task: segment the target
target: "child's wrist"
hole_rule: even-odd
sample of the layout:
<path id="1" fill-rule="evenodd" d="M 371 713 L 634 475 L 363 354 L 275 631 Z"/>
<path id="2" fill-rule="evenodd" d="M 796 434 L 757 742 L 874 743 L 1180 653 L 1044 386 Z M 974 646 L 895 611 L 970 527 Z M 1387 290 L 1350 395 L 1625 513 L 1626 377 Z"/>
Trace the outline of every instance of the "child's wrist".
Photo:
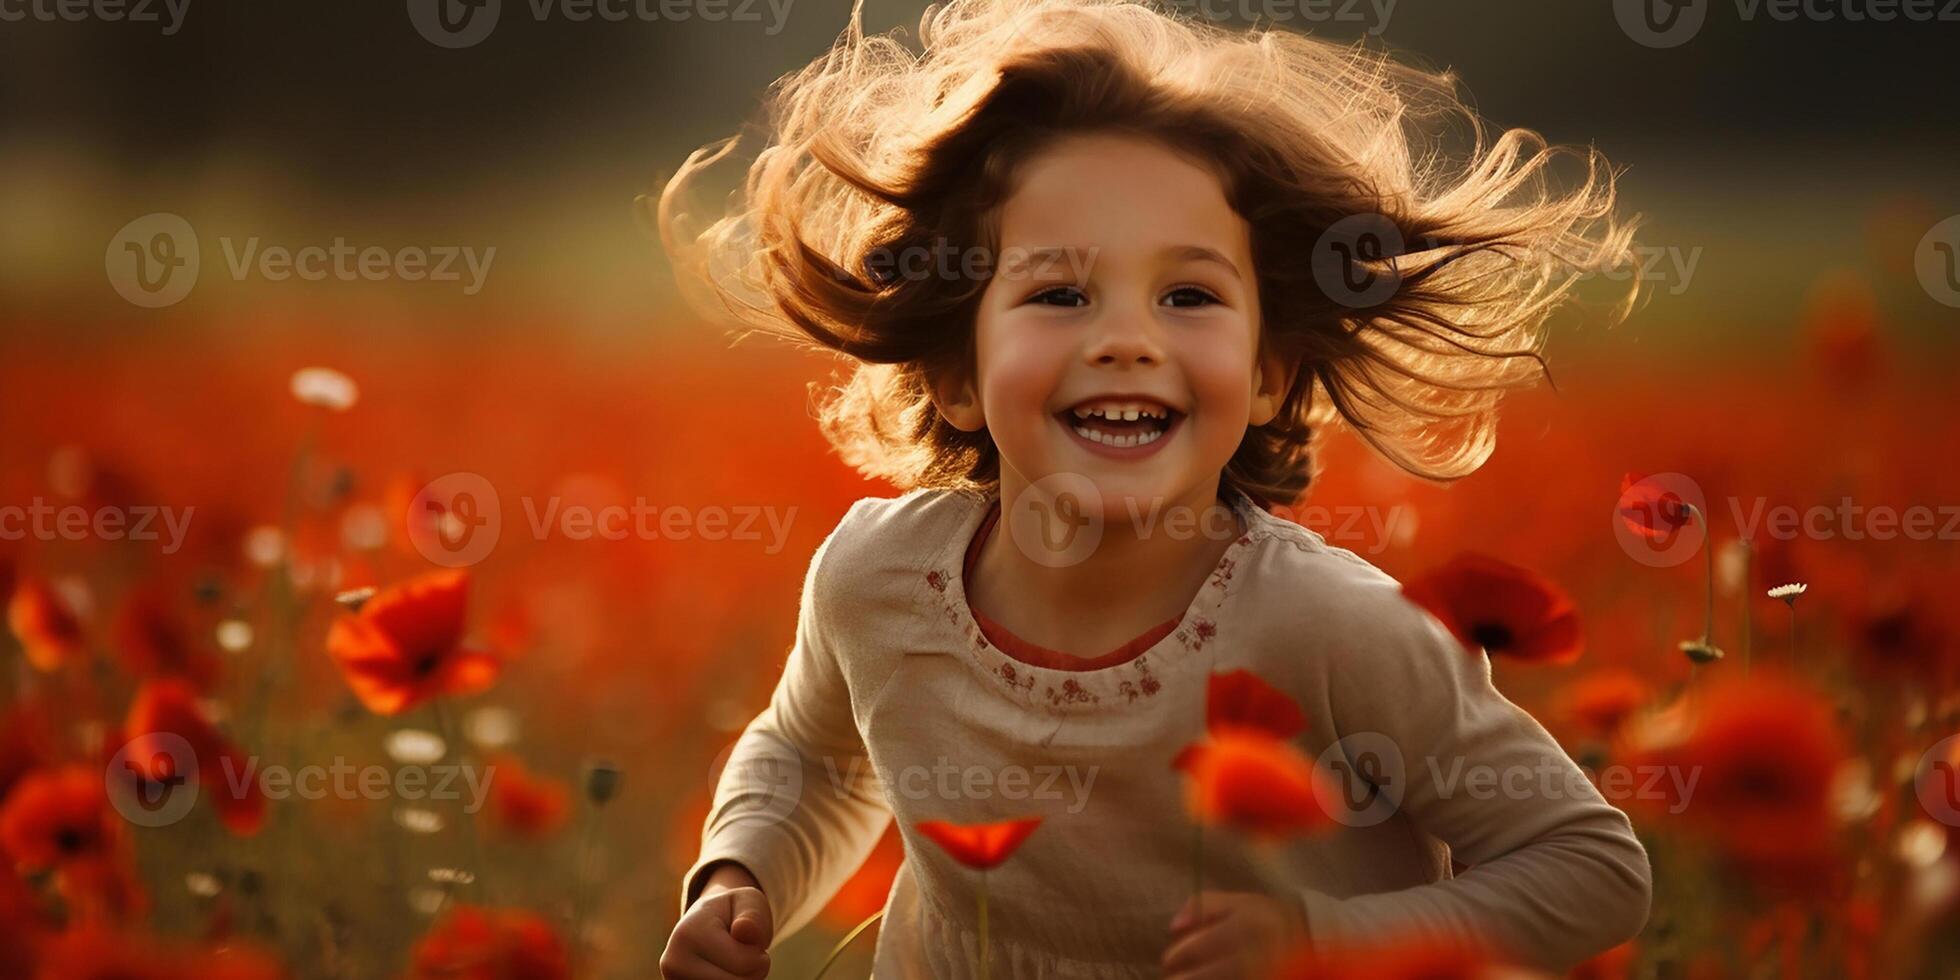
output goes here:
<path id="1" fill-rule="evenodd" d="M 711 864 L 695 877 L 696 893 L 689 901 L 689 907 L 701 898 L 725 891 L 741 888 L 754 888 L 760 891 L 760 883 L 745 866 L 731 860 L 722 860 Z"/>

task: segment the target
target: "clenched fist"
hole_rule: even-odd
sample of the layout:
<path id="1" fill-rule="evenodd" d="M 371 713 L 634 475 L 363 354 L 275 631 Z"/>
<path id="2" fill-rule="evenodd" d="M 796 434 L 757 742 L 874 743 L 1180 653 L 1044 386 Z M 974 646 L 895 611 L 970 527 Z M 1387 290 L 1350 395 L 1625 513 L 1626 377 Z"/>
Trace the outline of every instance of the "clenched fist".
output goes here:
<path id="1" fill-rule="evenodd" d="M 1305 912 L 1275 898 L 1260 894 L 1206 891 L 1194 902 L 1188 902 L 1170 922 L 1171 940 L 1162 959 L 1164 977 L 1180 980 L 1227 980 L 1261 977 L 1290 946 L 1306 937 Z"/>
<path id="2" fill-rule="evenodd" d="M 773 936 L 772 916 L 768 903 L 752 875 L 738 864 L 722 864 L 713 869 L 696 902 L 689 908 L 676 925 L 659 963 L 664 980 L 760 980 L 768 975 L 770 959 L 767 950 Z"/>

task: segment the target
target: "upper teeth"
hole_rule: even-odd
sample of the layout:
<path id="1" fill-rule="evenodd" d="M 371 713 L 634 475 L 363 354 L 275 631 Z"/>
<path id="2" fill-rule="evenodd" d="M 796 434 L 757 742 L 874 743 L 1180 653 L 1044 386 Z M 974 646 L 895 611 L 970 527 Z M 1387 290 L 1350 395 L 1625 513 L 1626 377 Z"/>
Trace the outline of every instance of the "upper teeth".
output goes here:
<path id="1" fill-rule="evenodd" d="M 1141 418 L 1162 419 L 1166 417 L 1167 409 L 1153 403 L 1104 401 L 1078 405 L 1071 410 L 1077 418 L 1101 417 L 1110 420 L 1134 421 Z"/>

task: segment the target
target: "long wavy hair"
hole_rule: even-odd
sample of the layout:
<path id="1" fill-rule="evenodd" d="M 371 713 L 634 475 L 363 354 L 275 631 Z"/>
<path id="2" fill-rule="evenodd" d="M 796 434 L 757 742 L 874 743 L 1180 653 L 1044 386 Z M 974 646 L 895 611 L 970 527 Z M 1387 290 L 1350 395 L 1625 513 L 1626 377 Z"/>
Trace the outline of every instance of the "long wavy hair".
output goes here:
<path id="1" fill-rule="evenodd" d="M 1457 96 L 1454 76 L 1414 68 L 1370 49 L 1278 30 L 1230 31 L 1185 20 L 1137 0 L 952 0 L 925 13 L 916 52 L 894 36 L 865 36 L 858 11 L 829 53 L 776 83 L 767 101 L 767 140 L 725 210 L 704 223 L 686 212 L 691 184 L 735 149 L 736 137 L 696 150 L 657 198 L 657 227 L 691 297 L 735 316 L 737 328 L 814 344 L 846 356 L 850 377 L 817 395 L 819 424 L 848 464 L 898 485 L 988 489 L 998 482 L 999 455 L 987 431 L 961 432 L 938 414 L 929 395 L 941 371 L 973 371 L 975 317 L 985 278 L 880 275 L 876 259 L 920 248 L 997 249 L 995 218 L 1022 162 L 1058 138 L 1093 132 L 1149 137 L 1212 168 L 1250 232 L 1261 312 L 1260 347 L 1300 367 L 1274 421 L 1250 429 L 1221 476 L 1265 506 L 1297 501 L 1312 479 L 1314 436 L 1336 416 L 1397 466 L 1440 481 L 1472 473 L 1492 452 L 1500 396 L 1540 378 L 1545 321 L 1583 275 L 1629 262 L 1634 225 L 1614 217 L 1613 173 L 1596 150 L 1552 147 L 1530 130 L 1508 129 L 1495 137 Z M 1317 274 L 1315 257 L 1359 221 L 1392 247 L 1354 259 L 1356 269 L 1392 279 L 1393 290 L 1362 305 Z M 1550 169 L 1563 156 L 1581 164 L 1560 190 Z M 1639 290 L 1632 280 L 1614 315 L 1625 315 Z"/>

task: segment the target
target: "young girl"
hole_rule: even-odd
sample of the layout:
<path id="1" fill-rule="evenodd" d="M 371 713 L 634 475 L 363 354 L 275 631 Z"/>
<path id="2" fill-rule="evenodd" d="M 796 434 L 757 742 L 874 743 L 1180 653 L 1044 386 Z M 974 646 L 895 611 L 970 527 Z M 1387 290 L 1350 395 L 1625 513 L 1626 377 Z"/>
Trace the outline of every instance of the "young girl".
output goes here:
<path id="1" fill-rule="evenodd" d="M 922 23 L 923 55 L 853 26 L 829 54 L 772 91 L 771 135 L 731 213 L 693 229 L 679 203 L 691 180 L 729 148 L 694 155 L 661 196 L 660 221 L 670 249 L 750 327 L 813 341 L 852 359 L 855 374 L 822 407 L 824 429 L 847 461 L 909 491 L 855 504 L 810 562 L 793 649 L 770 704 L 739 740 L 721 779 L 661 969 L 669 978 L 763 977 L 771 942 L 807 924 L 895 818 L 906 852 L 875 947 L 878 977 L 967 977 L 980 961 L 979 876 L 919 833 L 919 823 L 1044 818 L 1025 845 L 986 876 L 992 975 L 1020 977 L 1252 976 L 1272 950 L 1378 937 L 1469 939 L 1559 971 L 1638 933 L 1649 909 L 1649 864 L 1624 815 L 1603 801 L 1549 734 L 1492 688 L 1488 660 L 1402 596 L 1396 581 L 1267 508 L 1299 499 L 1312 476 L 1312 436 L 1336 416 L 1395 463 L 1433 479 L 1465 475 L 1489 455 L 1499 393 L 1534 378 L 1542 323 L 1581 272 L 1625 257 L 1631 230 L 1611 217 L 1611 178 L 1589 152 L 1576 191 L 1547 188 L 1554 152 L 1522 130 L 1488 140 L 1447 79 L 1288 32 L 1229 33 L 1175 19 L 1132 0 L 955 1 Z M 1222 830 L 1203 837 L 1203 893 L 1193 895 L 1194 835 L 1172 759 L 1204 734 L 1208 677 L 1245 669 L 1293 698 L 1307 717 L 1299 749 L 1371 783 L 1367 805 L 1337 813 L 1337 830 L 1260 851 Z M 1452 158 L 1428 136 L 1462 120 L 1470 151 Z"/>

